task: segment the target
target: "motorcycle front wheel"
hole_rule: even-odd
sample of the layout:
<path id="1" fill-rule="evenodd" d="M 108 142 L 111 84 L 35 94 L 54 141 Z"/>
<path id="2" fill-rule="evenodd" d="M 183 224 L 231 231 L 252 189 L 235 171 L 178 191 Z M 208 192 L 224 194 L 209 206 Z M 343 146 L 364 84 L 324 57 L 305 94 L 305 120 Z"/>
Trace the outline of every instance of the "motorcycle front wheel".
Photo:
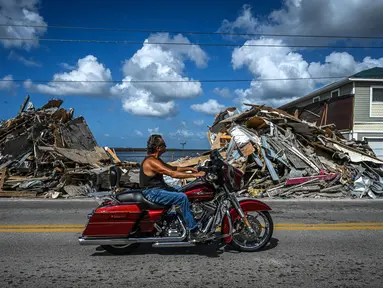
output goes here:
<path id="1" fill-rule="evenodd" d="M 233 234 L 231 244 L 237 251 L 252 252 L 260 250 L 266 246 L 269 242 L 272 236 L 274 227 L 273 221 L 268 211 L 248 211 L 246 216 L 252 227 L 255 233 L 250 232 L 247 227 L 240 218 L 237 218 L 233 224 L 235 231 L 234 236 Z"/>

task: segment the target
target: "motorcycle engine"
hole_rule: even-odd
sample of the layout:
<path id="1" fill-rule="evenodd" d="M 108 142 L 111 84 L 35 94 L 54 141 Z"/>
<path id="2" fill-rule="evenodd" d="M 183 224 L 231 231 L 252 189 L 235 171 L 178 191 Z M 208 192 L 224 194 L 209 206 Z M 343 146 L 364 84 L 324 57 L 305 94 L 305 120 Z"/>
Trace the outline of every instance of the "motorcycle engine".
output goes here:
<path id="1" fill-rule="evenodd" d="M 191 211 L 193 215 L 196 220 L 200 220 L 202 218 L 204 214 L 204 210 L 202 206 L 198 203 L 192 203 L 191 206 Z"/>
<path id="2" fill-rule="evenodd" d="M 163 217 L 160 221 L 155 224 L 155 227 L 157 230 L 156 236 L 167 237 L 180 237 L 182 234 L 182 228 L 180 224 L 180 222 L 176 214 L 168 214 Z"/>

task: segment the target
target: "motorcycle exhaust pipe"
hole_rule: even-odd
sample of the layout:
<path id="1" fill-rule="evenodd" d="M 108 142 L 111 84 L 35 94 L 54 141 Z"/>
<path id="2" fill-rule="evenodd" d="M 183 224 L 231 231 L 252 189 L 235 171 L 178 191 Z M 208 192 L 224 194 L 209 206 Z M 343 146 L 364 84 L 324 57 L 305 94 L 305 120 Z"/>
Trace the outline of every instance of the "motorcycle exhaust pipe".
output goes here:
<path id="1" fill-rule="evenodd" d="M 100 238 L 96 237 L 79 237 L 79 244 L 82 245 L 127 245 L 137 243 L 151 243 L 156 242 L 160 243 L 173 242 L 180 242 L 186 239 L 186 234 L 185 232 L 185 236 L 177 237 L 162 237 L 140 238 L 115 238 L 117 237 L 110 238 L 104 237 Z"/>
<path id="2" fill-rule="evenodd" d="M 165 242 L 161 243 L 157 242 L 153 244 L 152 247 L 160 248 L 175 247 L 192 247 L 197 245 L 195 243 L 185 242 Z"/>

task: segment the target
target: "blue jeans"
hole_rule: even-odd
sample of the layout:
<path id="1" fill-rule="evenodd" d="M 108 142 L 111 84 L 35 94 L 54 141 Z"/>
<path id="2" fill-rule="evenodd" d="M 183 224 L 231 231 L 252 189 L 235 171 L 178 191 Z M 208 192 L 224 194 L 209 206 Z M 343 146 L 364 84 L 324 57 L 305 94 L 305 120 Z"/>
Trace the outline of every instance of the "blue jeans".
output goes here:
<path id="1" fill-rule="evenodd" d="M 190 204 L 186 194 L 180 192 L 175 188 L 170 187 L 165 189 L 159 188 L 154 188 L 142 191 L 142 193 L 146 199 L 152 202 L 160 204 L 167 206 L 176 205 L 180 205 L 182 213 L 187 226 L 191 231 L 198 226 L 191 212 L 190 208 Z"/>

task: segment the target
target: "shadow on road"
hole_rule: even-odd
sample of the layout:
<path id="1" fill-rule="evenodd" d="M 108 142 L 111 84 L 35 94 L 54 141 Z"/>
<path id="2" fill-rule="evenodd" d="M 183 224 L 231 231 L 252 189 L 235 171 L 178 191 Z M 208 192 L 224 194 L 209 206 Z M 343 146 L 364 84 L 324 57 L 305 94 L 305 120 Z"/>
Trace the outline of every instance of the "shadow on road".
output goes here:
<path id="1" fill-rule="evenodd" d="M 152 244 L 142 244 L 134 251 L 125 255 L 126 256 L 133 255 L 146 255 L 150 254 L 165 255 L 198 255 L 207 257 L 212 258 L 217 258 L 221 254 L 225 252 L 234 253 L 254 253 L 252 252 L 239 252 L 229 245 L 222 247 L 217 243 L 214 243 L 210 245 L 198 245 L 194 247 L 182 248 L 155 248 L 150 245 Z M 105 251 L 101 246 L 98 246 L 95 253 L 91 256 L 98 257 L 117 256 Z M 272 238 L 267 246 L 258 252 L 266 251 L 274 248 L 278 246 L 279 239 Z M 124 255 L 119 255 L 119 257 L 124 256 Z"/>

